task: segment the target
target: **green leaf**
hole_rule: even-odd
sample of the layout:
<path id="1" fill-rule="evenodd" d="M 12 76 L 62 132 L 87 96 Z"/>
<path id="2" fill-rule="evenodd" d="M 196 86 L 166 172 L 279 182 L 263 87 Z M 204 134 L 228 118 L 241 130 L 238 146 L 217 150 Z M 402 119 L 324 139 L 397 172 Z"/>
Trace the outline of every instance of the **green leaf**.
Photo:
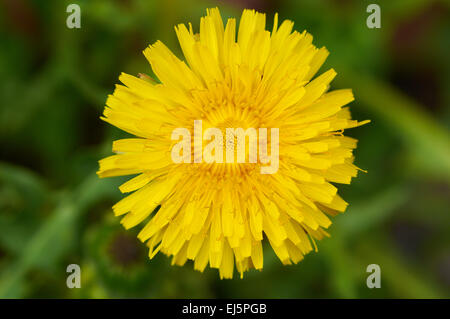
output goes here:
<path id="1" fill-rule="evenodd" d="M 87 209 L 91 205 L 97 200 L 112 195 L 113 190 L 117 193 L 117 188 L 113 186 L 111 181 L 100 180 L 96 175 L 92 173 L 86 177 L 86 180 L 73 192 L 68 195 L 63 197 L 51 217 L 50 216 L 37 232 L 32 236 L 16 262 L 10 265 L 0 277 L 0 298 L 15 298 L 19 297 L 15 288 L 23 279 L 24 276 L 31 267 L 36 266 L 41 258 L 45 258 L 48 253 L 53 250 L 55 246 L 59 241 L 70 240 L 71 236 L 67 237 L 67 232 L 70 232 L 76 221 Z"/>

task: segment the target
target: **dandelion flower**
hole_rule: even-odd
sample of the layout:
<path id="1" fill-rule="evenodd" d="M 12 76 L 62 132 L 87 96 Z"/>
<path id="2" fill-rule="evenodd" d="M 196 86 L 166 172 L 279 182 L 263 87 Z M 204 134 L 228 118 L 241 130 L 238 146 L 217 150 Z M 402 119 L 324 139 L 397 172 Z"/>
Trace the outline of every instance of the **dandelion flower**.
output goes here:
<path id="1" fill-rule="evenodd" d="M 345 211 L 347 204 L 337 193 L 336 183 L 349 184 L 358 171 L 352 152 L 358 141 L 343 135 L 343 130 L 367 123 L 353 120 L 346 105 L 354 99 L 350 89 L 328 91 L 336 72 L 332 69 L 314 77 L 328 55 L 326 48 L 316 48 L 312 43 L 312 36 L 306 32 L 293 31 L 293 22 L 286 20 L 279 25 L 275 14 L 272 32 L 265 29 L 266 15 L 252 10 L 244 10 L 238 28 L 235 19 L 230 18 L 224 26 L 219 9 L 207 9 L 207 15 L 200 20 L 200 33 L 194 33 L 192 26 L 178 25 L 175 29 L 186 62 L 179 59 L 162 43 L 158 41 L 143 51 L 158 81 L 147 75 L 136 77 L 122 73 L 119 78 L 123 85 L 117 85 L 113 94 L 108 97 L 102 119 L 136 137 L 113 141 L 113 151 L 117 154 L 101 160 L 98 175 L 102 177 L 137 175 L 119 187 L 123 193 L 132 193 L 113 206 L 114 215 L 122 216 L 121 223 L 127 229 L 144 223 L 137 237 L 149 247 L 149 257 L 153 258 L 158 251 L 172 257 L 172 264 L 181 265 L 192 259 L 196 270 L 202 271 L 208 266 L 219 269 L 220 278 L 232 278 L 235 266 L 241 277 L 247 269 L 263 269 L 263 241 L 268 241 L 283 264 L 298 263 L 309 251 L 317 250 L 315 241 L 330 235 L 325 231 L 331 224 L 329 217 Z M 195 120 L 203 120 L 202 133 L 207 127 L 274 128 L 279 128 L 279 169 L 273 174 L 260 174 L 261 162 L 220 163 L 192 162 L 175 163 L 170 154 L 176 142 L 171 135 L 175 128 L 186 128 L 193 133 Z M 196 147 L 205 148 L 204 143 Z M 195 145 L 189 151 L 194 152 Z"/>

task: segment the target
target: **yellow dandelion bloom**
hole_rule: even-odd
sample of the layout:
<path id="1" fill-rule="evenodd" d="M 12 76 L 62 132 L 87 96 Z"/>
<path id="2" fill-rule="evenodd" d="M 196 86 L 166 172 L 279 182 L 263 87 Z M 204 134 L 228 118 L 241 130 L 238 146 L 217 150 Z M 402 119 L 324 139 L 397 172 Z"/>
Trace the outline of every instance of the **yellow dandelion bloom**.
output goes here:
<path id="1" fill-rule="evenodd" d="M 200 20 L 200 33 L 194 33 L 192 26 L 178 25 L 175 29 L 186 62 L 179 59 L 162 43 L 158 41 L 143 51 L 160 83 L 145 75 L 137 77 L 122 73 L 119 78 L 123 85 L 117 85 L 113 94 L 108 97 L 102 119 L 137 137 L 118 140 L 113 143 L 114 155 L 100 160 L 99 177 L 106 177 L 136 174 L 134 178 L 119 187 L 123 193 L 132 193 L 113 206 L 115 216 L 123 216 L 121 223 L 128 229 L 144 222 L 138 237 L 148 245 L 150 259 L 159 251 L 173 257 L 172 264 L 183 265 L 189 259 L 194 261 L 194 269 L 202 271 L 208 266 L 219 269 L 220 278 L 232 278 L 235 266 L 241 275 L 248 269 L 263 269 L 263 239 L 267 240 L 283 264 L 297 263 L 316 246 L 315 241 L 329 235 L 325 230 L 331 223 L 329 217 L 345 210 L 348 204 L 337 194 L 337 189 L 332 183 L 349 183 L 359 170 L 352 162 L 357 140 L 343 135 L 343 130 L 367 123 L 352 120 L 346 105 L 354 99 L 350 89 L 327 92 L 336 72 L 332 69 L 312 79 L 328 55 L 328 50 L 314 47 L 310 33 L 293 31 L 293 21 L 284 20 L 279 26 L 276 14 L 272 31 L 265 29 L 266 15 L 252 10 L 244 10 L 238 28 L 235 19 L 229 19 L 224 27 L 218 8 L 207 10 L 207 15 Z M 276 144 L 273 136 L 265 138 L 266 150 L 278 151 L 278 168 L 271 174 L 262 174 L 260 168 L 266 165 L 263 161 L 205 162 L 194 156 L 207 150 L 207 141 L 193 142 L 180 163 L 173 160 L 173 150 L 177 142 L 172 136 L 177 128 L 185 128 L 195 138 L 195 121 L 201 121 L 200 136 L 209 128 L 277 128 L 279 135 Z M 216 148 L 213 156 L 218 159 L 234 147 L 234 136 L 224 152 Z M 247 159 L 252 151 L 250 145 L 243 156 Z M 259 152 L 264 145 L 258 144 Z"/>

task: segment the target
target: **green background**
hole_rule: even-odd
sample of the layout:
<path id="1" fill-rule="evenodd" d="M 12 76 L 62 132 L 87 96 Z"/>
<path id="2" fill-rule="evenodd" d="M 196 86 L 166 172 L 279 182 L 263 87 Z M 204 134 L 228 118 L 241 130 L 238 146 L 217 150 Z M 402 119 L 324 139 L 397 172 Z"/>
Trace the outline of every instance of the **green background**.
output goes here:
<path id="1" fill-rule="evenodd" d="M 450 35 L 449 2 L 422 0 L 371 1 L 351 0 L 234 1 L 130 0 L 115 1 L 87 0 L 1 0 L 0 8 L 0 297 L 39 298 L 208 298 L 212 297 L 277 298 L 450 298 L 450 196 L 449 77 Z M 319 242 L 319 252 L 310 254 L 298 265 L 283 267 L 269 247 L 265 247 L 264 270 L 246 272 L 244 279 L 220 280 L 217 270 L 207 268 L 203 274 L 195 271 L 190 263 L 183 267 L 171 267 L 169 258 L 159 253 L 152 261 L 148 260 L 146 247 L 136 239 L 137 229 L 125 233 L 110 207 L 123 196 L 117 188 L 127 178 L 97 179 L 98 159 L 111 154 L 112 140 L 128 135 L 99 120 L 107 95 L 112 92 L 120 72 L 135 74 L 152 72 L 141 51 L 159 38 L 180 55 L 173 25 L 191 21 L 196 29 L 206 8 L 219 6 L 223 17 L 240 17 L 242 7 L 255 8 L 268 13 L 268 27 L 272 25 L 274 11 L 280 13 L 280 19 L 295 20 L 295 30 L 312 32 L 317 46 L 325 45 L 332 53 L 321 71 L 333 67 L 338 73 L 332 88 L 353 88 L 356 99 L 351 105 L 353 117 L 359 120 L 371 119 L 373 123 L 347 132 L 360 140 L 355 163 L 369 172 L 360 174 L 351 185 L 340 186 L 340 192 L 350 205 L 346 213 L 335 218 L 330 230 L 332 237 Z M 66 266 L 73 263 L 81 265 L 82 289 L 67 289 Z M 81 7 L 81 29 L 67 29 L 66 5 L 77 2 Z M 366 287 L 367 265 L 375 263 L 381 266 L 381 289 L 370 289 Z M 368 29 L 366 6 L 377 2 L 381 7 L 381 29 Z"/>

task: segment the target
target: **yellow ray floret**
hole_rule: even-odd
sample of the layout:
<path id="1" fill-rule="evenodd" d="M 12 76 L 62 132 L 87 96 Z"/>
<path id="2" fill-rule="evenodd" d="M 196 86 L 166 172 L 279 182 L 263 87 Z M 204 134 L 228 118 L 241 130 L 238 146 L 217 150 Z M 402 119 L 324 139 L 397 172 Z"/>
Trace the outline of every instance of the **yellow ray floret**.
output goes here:
<path id="1" fill-rule="evenodd" d="M 351 90 L 328 91 L 336 72 L 332 69 L 314 78 L 328 55 L 328 50 L 314 47 L 310 33 L 293 31 L 293 22 L 286 20 L 279 25 L 276 14 L 272 31 L 266 30 L 266 15 L 252 10 L 244 10 L 238 28 L 235 19 L 229 19 L 224 26 L 219 9 L 207 9 L 207 15 L 200 20 L 200 34 L 194 33 L 192 26 L 178 25 L 175 29 L 185 60 L 180 60 L 160 41 L 143 50 L 159 83 L 146 75 L 134 76 L 122 74 L 113 94 L 108 97 L 102 119 L 135 136 L 113 142 L 113 150 L 116 154 L 101 160 L 98 175 L 102 177 L 137 175 L 119 188 L 124 193 L 131 193 L 112 208 L 126 229 L 145 223 L 138 236 L 149 248 L 149 258 L 160 252 L 173 257 L 172 264 L 182 265 L 189 259 L 194 261 L 194 268 L 202 272 L 207 265 L 219 269 L 220 278 L 232 278 L 235 266 L 241 276 L 247 269 L 263 269 L 263 241 L 267 241 L 283 264 L 298 263 L 309 251 L 317 250 L 315 241 L 329 235 L 325 230 L 331 225 L 330 217 L 346 210 L 347 204 L 337 193 L 336 183 L 349 184 L 359 170 L 352 162 L 357 140 L 343 135 L 343 130 L 368 123 L 352 120 L 347 106 L 354 98 Z M 194 120 L 203 120 L 203 127 L 279 128 L 279 170 L 274 174 L 260 174 L 260 163 L 175 163 L 170 156 L 174 143 L 170 134 L 177 128 L 186 128 L 192 133 Z"/>

